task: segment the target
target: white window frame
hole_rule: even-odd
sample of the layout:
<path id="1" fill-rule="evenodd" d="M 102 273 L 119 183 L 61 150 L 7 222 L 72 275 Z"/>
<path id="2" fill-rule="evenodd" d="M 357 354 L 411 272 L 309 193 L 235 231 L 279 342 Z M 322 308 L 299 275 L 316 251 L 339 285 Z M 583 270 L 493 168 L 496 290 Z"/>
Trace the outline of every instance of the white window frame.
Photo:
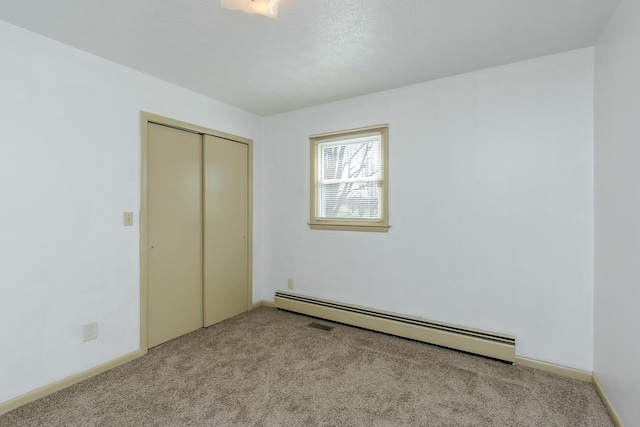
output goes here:
<path id="1" fill-rule="evenodd" d="M 389 192 L 388 155 L 388 125 L 380 125 L 363 128 L 355 129 L 310 136 L 310 218 L 309 225 L 311 229 L 322 230 L 334 230 L 380 232 L 388 232 L 390 227 L 388 209 Z M 320 185 L 318 174 L 319 169 L 318 144 L 337 143 L 341 141 L 369 137 L 373 134 L 380 134 L 381 166 L 381 179 L 371 179 L 379 182 L 381 187 L 380 196 L 380 210 L 381 218 L 377 220 L 368 220 L 343 218 L 331 219 L 318 217 L 320 203 L 318 190 Z"/>

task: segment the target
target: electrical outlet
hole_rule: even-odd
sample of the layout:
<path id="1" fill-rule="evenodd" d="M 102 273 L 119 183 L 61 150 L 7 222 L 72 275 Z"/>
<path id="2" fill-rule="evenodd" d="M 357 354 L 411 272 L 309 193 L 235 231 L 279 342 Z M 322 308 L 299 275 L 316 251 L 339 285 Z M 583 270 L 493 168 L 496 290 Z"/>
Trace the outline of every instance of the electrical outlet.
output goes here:
<path id="1" fill-rule="evenodd" d="M 293 290 L 294 288 L 294 283 L 292 278 L 289 278 L 287 281 L 287 285 L 288 289 Z"/>
<path id="2" fill-rule="evenodd" d="M 96 339 L 98 334 L 97 323 L 98 322 L 95 322 L 84 325 L 84 333 L 83 337 L 85 342 L 91 340 Z"/>
<path id="3" fill-rule="evenodd" d="M 124 226 L 133 226 L 133 212 L 124 212 Z"/>

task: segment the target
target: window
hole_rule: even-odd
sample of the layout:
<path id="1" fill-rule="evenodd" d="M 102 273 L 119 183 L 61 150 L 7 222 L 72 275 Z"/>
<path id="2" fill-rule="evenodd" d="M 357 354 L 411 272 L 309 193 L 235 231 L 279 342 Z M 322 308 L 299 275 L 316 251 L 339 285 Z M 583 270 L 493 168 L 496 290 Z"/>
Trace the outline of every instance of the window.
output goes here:
<path id="1" fill-rule="evenodd" d="M 372 127 L 315 136 L 310 137 L 311 155 L 311 213 L 309 226 L 313 229 L 320 229 L 387 232 L 390 227 L 388 219 L 388 126 Z"/>

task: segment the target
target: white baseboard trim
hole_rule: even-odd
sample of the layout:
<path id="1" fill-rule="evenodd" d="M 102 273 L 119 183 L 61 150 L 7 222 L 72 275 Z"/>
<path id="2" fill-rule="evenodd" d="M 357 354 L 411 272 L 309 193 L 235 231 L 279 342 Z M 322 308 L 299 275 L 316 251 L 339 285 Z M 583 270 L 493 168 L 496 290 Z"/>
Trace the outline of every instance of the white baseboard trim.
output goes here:
<path id="1" fill-rule="evenodd" d="M 592 382 L 597 392 L 609 414 L 613 422 L 616 427 L 624 427 L 621 419 L 605 392 L 595 373 L 592 376 Z"/>
<path id="2" fill-rule="evenodd" d="M 605 392 L 595 373 L 537 360 L 524 357 L 516 356 L 515 364 L 530 367 L 536 369 L 587 382 L 591 382 L 608 412 L 611 419 L 616 427 L 624 427 L 622 421 Z"/>
<path id="3" fill-rule="evenodd" d="M 140 357 L 146 354 L 145 350 L 140 349 L 122 356 L 81 372 L 67 377 L 26 393 L 4 402 L 0 403 L 0 415 L 4 414 L 26 404 L 51 394 L 82 381 L 90 378 L 114 368 L 123 365 Z"/>
<path id="4" fill-rule="evenodd" d="M 257 302 L 252 305 L 251 309 L 255 309 L 261 307 L 274 307 L 274 302 L 265 300 L 262 300 Z"/>
<path id="5" fill-rule="evenodd" d="M 0 402 L 0 415 L 4 414 L 26 404 L 41 398 L 119 366 L 123 365 L 145 355 L 148 351 L 140 349 L 79 373 L 72 375 L 4 402 Z M 587 382 L 592 382 L 603 403 L 616 427 L 624 427 L 622 421 L 605 392 L 597 377 L 594 373 L 560 365 L 519 356 L 515 356 L 515 364 L 532 368 Z M 263 300 L 252 305 L 252 310 L 261 307 L 274 307 L 274 302 Z"/>
<path id="6" fill-rule="evenodd" d="M 571 378 L 587 382 L 592 382 L 592 372 L 582 370 L 552 363 L 519 356 L 516 356 L 515 363 L 517 365 L 525 366 L 552 373 Z"/>
<path id="7" fill-rule="evenodd" d="M 26 404 L 39 399 L 82 381 L 134 360 L 146 354 L 146 350 L 140 349 L 79 373 L 72 375 L 16 397 L 4 402 L 0 402 L 0 415 L 4 414 Z M 268 307 L 274 307 L 273 301 L 262 300 L 252 305 L 251 310 L 263 306 Z"/>

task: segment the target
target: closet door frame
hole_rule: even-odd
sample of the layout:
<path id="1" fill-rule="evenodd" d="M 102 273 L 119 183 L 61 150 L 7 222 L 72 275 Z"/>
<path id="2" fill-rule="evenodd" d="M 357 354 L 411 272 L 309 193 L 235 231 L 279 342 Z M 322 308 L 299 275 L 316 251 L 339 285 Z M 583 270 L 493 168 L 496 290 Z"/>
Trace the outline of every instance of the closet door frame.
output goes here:
<path id="1" fill-rule="evenodd" d="M 248 295 L 247 308 L 252 309 L 252 291 L 253 287 L 252 272 L 253 262 L 252 258 L 253 250 L 253 141 L 250 139 L 226 133 L 146 112 L 140 111 L 141 146 L 140 217 L 139 222 L 140 234 L 140 348 L 145 354 L 148 349 L 148 310 L 149 270 L 148 195 L 148 155 L 149 141 L 148 128 L 150 123 L 166 126 L 190 132 L 215 136 L 247 145 L 248 151 L 248 196 L 247 253 Z"/>

